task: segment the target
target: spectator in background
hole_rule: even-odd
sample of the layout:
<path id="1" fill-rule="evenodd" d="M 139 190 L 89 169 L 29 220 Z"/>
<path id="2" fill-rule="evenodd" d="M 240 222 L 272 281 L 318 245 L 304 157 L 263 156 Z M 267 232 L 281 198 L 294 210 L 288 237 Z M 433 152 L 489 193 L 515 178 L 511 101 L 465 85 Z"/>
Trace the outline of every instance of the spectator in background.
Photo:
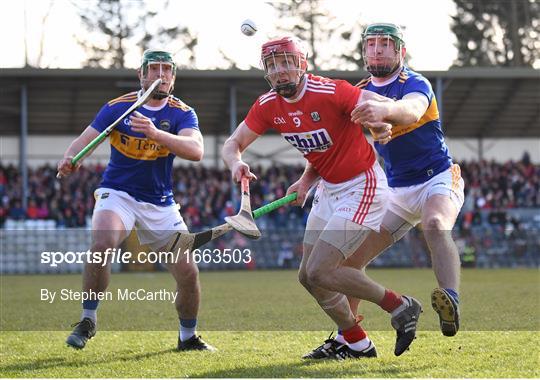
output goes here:
<path id="1" fill-rule="evenodd" d="M 473 226 L 482 224 L 481 210 L 496 208 L 498 204 L 502 209 L 540 207 L 540 166 L 531 163 L 529 155 L 525 153 L 522 159 L 516 162 L 497 163 L 492 161 L 479 161 L 461 162 L 462 176 L 467 184 L 461 224 L 463 229 L 469 222 Z M 97 188 L 103 169 L 102 165 L 91 165 L 82 168 L 72 177 L 66 179 L 61 183 L 56 180 L 54 171 L 48 164 L 37 168 L 28 168 L 32 179 L 29 183 L 29 191 L 38 206 L 37 219 L 54 219 L 60 228 L 66 224 L 62 215 L 67 207 L 77 205 L 77 210 L 84 212 L 85 220 L 91 215 L 94 205 L 93 191 Z M 230 201 L 231 185 L 227 171 L 214 168 L 201 168 L 193 166 L 174 167 L 173 176 L 176 202 L 183 205 L 184 210 L 191 206 L 200 209 L 200 221 L 195 220 L 197 228 L 201 229 L 222 223 L 224 216 L 235 214 L 236 210 Z M 252 186 L 252 207 L 256 208 L 277 198 L 285 192 L 288 184 L 292 183 L 303 172 L 301 167 L 276 166 L 265 170 L 259 167 L 257 171 L 264 174 L 262 179 Z M 18 169 L 11 165 L 0 165 L 0 224 L 3 213 L 5 219 L 26 219 L 27 210 L 13 210 L 16 200 L 22 199 L 21 186 L 21 179 Z M 304 226 L 309 212 L 309 205 L 304 208 L 285 208 L 278 214 L 272 213 L 260 221 L 270 227 L 279 226 L 286 227 L 293 214 L 298 216 Z M 189 222 L 186 216 L 186 221 L 190 228 L 195 228 Z M 501 189 L 497 199 L 496 194 Z"/>
<path id="2" fill-rule="evenodd" d="M 9 213 L 9 218 L 16 220 L 22 220 L 25 218 L 26 214 L 24 209 L 22 206 L 21 201 L 17 200 L 14 200 L 10 208 Z"/>

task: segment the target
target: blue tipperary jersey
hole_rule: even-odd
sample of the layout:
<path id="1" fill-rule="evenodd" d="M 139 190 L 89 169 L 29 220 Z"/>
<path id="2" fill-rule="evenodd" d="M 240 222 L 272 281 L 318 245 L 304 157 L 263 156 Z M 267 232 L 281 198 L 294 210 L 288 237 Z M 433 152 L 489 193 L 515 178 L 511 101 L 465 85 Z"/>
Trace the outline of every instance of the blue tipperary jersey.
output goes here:
<path id="1" fill-rule="evenodd" d="M 400 100 L 408 93 L 420 93 L 426 96 L 428 103 L 428 107 L 425 113 L 417 123 L 409 125 L 395 125 L 392 129 L 392 139 L 386 146 L 375 142 L 374 146 L 385 162 L 385 169 L 390 187 L 403 187 L 423 183 L 450 167 L 452 163 L 447 146 L 444 140 L 436 99 L 429 81 L 420 74 L 413 71 L 404 66 L 401 71 L 393 81 L 382 86 L 373 85 L 370 77 L 358 82 L 357 87 L 375 92 L 381 95 L 396 100 Z"/>
<path id="2" fill-rule="evenodd" d="M 131 131 L 130 120 L 128 115 L 117 125 L 110 135 L 111 156 L 100 186 L 123 191 L 129 194 L 137 200 L 161 206 L 166 206 L 174 204 L 172 188 L 172 164 L 175 157 L 167 148 L 149 139 L 144 134 Z M 187 128 L 198 129 L 198 121 L 195 111 L 174 96 L 169 96 L 167 103 L 163 106 L 156 108 L 145 105 L 139 108 L 138 112 L 151 119 L 157 128 L 175 135 L 181 130 Z M 104 130 L 126 111 L 138 99 L 138 92 L 132 92 L 112 100 L 103 106 L 90 126 L 100 132 Z"/>

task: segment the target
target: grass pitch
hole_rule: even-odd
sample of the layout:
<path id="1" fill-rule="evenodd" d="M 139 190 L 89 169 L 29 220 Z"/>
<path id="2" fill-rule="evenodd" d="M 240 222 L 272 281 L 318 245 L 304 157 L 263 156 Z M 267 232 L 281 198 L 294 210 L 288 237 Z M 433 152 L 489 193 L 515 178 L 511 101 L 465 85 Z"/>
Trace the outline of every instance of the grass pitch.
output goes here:
<path id="1" fill-rule="evenodd" d="M 6 377 L 379 377 L 540 377 L 540 301 L 539 297 L 540 279 L 538 270 L 464 270 L 462 282 L 462 330 L 453 338 L 444 337 L 438 330 L 437 318 L 429 303 L 430 290 L 436 285 L 431 270 L 370 270 L 372 277 L 389 287 L 418 298 L 425 310 L 420 319 L 418 336 L 408 352 L 399 357 L 393 355 L 395 333 L 389 326 L 389 316 L 376 306 L 366 303 L 361 304 L 361 312 L 365 317 L 364 325 L 377 347 L 380 358 L 331 362 L 302 361 L 300 356 L 322 342 L 334 327 L 298 283 L 295 271 L 205 272 L 201 274 L 203 294 L 200 317 L 200 332 L 207 341 L 219 349 L 218 353 L 195 352 L 181 353 L 175 351 L 177 322 L 173 306 L 166 302 L 103 302 L 99 311 L 99 332 L 81 352 L 65 347 L 64 341 L 70 330 L 69 324 L 78 320 L 80 309 L 78 302 L 65 301 L 48 304 L 39 300 L 39 288 L 80 288 L 81 275 L 37 276 L 1 276 L 0 316 L 2 327 L 0 335 L 0 376 Z M 175 286 L 167 273 L 134 274 L 114 274 L 110 289 L 122 288 L 171 289 Z"/>

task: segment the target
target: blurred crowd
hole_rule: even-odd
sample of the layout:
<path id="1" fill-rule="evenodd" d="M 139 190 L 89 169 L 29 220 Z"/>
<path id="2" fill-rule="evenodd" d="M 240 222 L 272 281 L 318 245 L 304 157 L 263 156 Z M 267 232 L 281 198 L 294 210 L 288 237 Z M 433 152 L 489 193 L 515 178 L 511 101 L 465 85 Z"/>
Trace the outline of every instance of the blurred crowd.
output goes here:
<path id="1" fill-rule="evenodd" d="M 45 166 L 28 170 L 29 197 L 27 209 L 22 207 L 22 177 L 18 168 L 11 165 L 6 166 L 0 163 L 0 226 L 4 225 L 6 219 L 53 219 L 59 227 L 86 227 L 91 217 L 94 201 L 93 192 L 98 187 L 104 167 L 99 165 L 82 167 L 74 176 L 57 181 L 55 167 Z M 461 227 L 473 224 L 483 210 L 489 210 L 489 223 L 502 223 L 508 208 L 540 208 L 540 166 L 531 163 L 527 153 L 519 162 L 496 163 L 492 161 L 460 162 L 461 172 L 465 182 L 466 196 L 460 220 Z M 238 209 L 238 186 L 232 186 L 229 172 L 224 169 L 207 168 L 201 165 L 175 167 L 173 178 L 173 186 L 176 201 L 182 206 L 181 212 L 189 227 L 194 230 L 222 223 L 225 216 L 235 214 Z M 271 168 L 252 167 L 259 179 L 251 187 L 253 209 L 285 195 L 286 189 L 300 177 L 304 167 L 279 165 Z M 296 223 L 300 220 L 305 221 L 309 209 L 296 208 L 283 208 L 268 216 L 268 220 L 278 226 L 286 226 L 292 214 Z"/>
<path id="2" fill-rule="evenodd" d="M 83 227 L 89 225 L 94 205 L 94 191 L 99 185 L 104 167 L 99 165 L 82 166 L 74 175 L 60 180 L 56 180 L 56 169 L 48 165 L 28 170 L 29 199 L 27 209 L 22 207 L 22 177 L 18 168 L 12 165 L 5 166 L 0 163 L 0 226 L 4 225 L 6 219 L 20 220 L 25 219 L 55 219 L 57 227 Z M 222 223 L 225 216 L 237 214 L 239 204 L 238 186 L 232 186 L 229 170 L 208 168 L 201 165 L 175 167 L 173 174 L 173 188 L 176 202 L 181 205 L 181 213 L 189 227 L 195 230 Z M 261 206 L 285 195 L 288 186 L 298 179 L 304 168 L 300 166 L 280 166 L 263 170 L 259 167 L 251 168 L 258 175 L 259 180 L 251 185 L 251 200 L 253 209 Z M 269 217 L 276 225 L 280 225 L 292 213 L 303 219 L 307 217 L 307 210 L 282 208 Z"/>

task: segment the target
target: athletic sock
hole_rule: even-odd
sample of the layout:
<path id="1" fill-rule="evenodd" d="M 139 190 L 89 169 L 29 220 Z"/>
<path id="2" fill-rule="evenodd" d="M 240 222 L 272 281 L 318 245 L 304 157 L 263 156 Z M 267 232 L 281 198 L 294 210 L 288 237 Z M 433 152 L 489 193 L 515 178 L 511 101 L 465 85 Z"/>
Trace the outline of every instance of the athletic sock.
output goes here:
<path id="1" fill-rule="evenodd" d="M 95 323 L 97 323 L 97 308 L 99 304 L 99 300 L 84 300 L 82 304 L 83 304 L 83 309 L 81 317 L 81 321 L 85 318 L 89 318 Z"/>
<path id="2" fill-rule="evenodd" d="M 365 338 L 360 340 L 354 343 L 348 343 L 349 348 L 356 351 L 362 351 L 366 349 L 370 346 L 371 342 L 371 340 L 367 337 Z"/>
<path id="3" fill-rule="evenodd" d="M 348 329 L 342 331 L 343 336 L 347 343 L 350 347 L 356 343 L 361 341 L 367 338 L 367 333 L 360 326 L 355 324 L 355 325 Z"/>
<path id="4" fill-rule="evenodd" d="M 457 291 L 451 288 L 444 288 L 444 290 L 452 296 L 455 302 L 459 304 L 459 295 Z"/>
<path id="5" fill-rule="evenodd" d="M 341 344 L 348 344 L 343 336 L 343 335 L 342 331 L 338 329 L 336 337 L 333 339 L 337 342 Z"/>
<path id="6" fill-rule="evenodd" d="M 379 306 L 384 310 L 389 313 L 391 313 L 403 304 L 404 300 L 402 296 L 397 293 L 391 290 L 387 289 L 386 288 L 385 293 L 383 299 L 380 301 Z"/>
<path id="7" fill-rule="evenodd" d="M 395 309 L 390 313 L 392 317 L 394 317 L 396 316 L 408 307 L 410 306 L 410 302 L 404 297 L 402 295 L 401 300 L 402 298 L 402 304 Z"/>
<path id="8" fill-rule="evenodd" d="M 196 331 L 197 319 L 180 319 L 179 326 L 179 336 L 181 341 L 185 341 L 188 340 L 195 335 Z"/>

